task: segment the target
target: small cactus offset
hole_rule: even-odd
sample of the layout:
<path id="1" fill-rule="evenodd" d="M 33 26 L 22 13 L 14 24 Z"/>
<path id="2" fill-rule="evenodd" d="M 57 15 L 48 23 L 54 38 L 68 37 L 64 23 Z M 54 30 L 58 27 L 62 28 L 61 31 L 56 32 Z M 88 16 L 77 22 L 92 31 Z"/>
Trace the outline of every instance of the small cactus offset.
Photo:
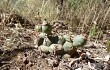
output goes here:
<path id="1" fill-rule="evenodd" d="M 36 25 L 35 27 L 35 31 L 40 32 L 42 31 L 42 26 L 40 25 Z"/>
<path id="2" fill-rule="evenodd" d="M 40 45 L 42 46 L 39 46 L 40 50 L 45 53 L 48 53 L 49 51 L 49 47 L 44 45 Z"/>
<path id="3" fill-rule="evenodd" d="M 42 28 L 42 32 L 43 32 L 47 34 L 51 34 L 52 28 L 52 26 L 45 20 L 44 22 L 43 20 Z"/>
<path id="4" fill-rule="evenodd" d="M 46 33 L 47 34 L 51 34 L 52 28 L 52 27 L 46 20 L 42 22 L 44 23 L 41 25 L 39 24 L 35 26 L 35 31 L 40 32 Z"/>
<path id="5" fill-rule="evenodd" d="M 53 43 L 48 39 L 50 38 L 45 38 L 43 42 L 43 45 L 48 46 L 49 46 Z"/>
<path id="6" fill-rule="evenodd" d="M 85 45 L 87 40 L 87 38 L 85 36 L 81 35 L 76 35 L 78 36 L 74 37 L 73 42 L 73 46 L 76 47 L 81 47 Z"/>
<path id="7" fill-rule="evenodd" d="M 37 36 L 40 38 L 45 38 L 47 34 L 42 32 L 43 33 L 41 33 Z"/>
<path id="8" fill-rule="evenodd" d="M 63 36 L 66 41 L 70 41 L 71 43 L 71 39 L 69 35 L 65 35 Z"/>
<path id="9" fill-rule="evenodd" d="M 39 46 L 43 44 L 43 45 L 50 46 L 52 44 L 52 40 L 51 42 L 50 37 L 49 39 L 46 33 L 40 33 L 38 36 L 39 40 L 38 38 L 38 46 Z"/>
<path id="10" fill-rule="evenodd" d="M 49 45 L 52 43 L 48 40 L 50 39 L 45 38 L 43 41 L 43 44 L 39 46 L 42 52 L 47 53 L 49 52 Z"/>
<path id="11" fill-rule="evenodd" d="M 58 43 L 59 44 L 63 45 L 65 41 L 64 37 L 60 35 L 57 37 L 59 38 Z"/>
<path id="12" fill-rule="evenodd" d="M 42 25 L 42 32 L 49 34 L 51 33 L 51 29 L 52 30 L 50 25 Z"/>
<path id="13" fill-rule="evenodd" d="M 46 37 L 46 33 L 41 33 L 38 35 L 38 39 L 37 42 L 38 46 L 42 45 L 45 37 Z"/>
<path id="14" fill-rule="evenodd" d="M 73 50 L 73 46 L 72 42 L 66 41 L 63 46 L 65 52 L 69 52 L 69 51 Z"/>
<path id="15" fill-rule="evenodd" d="M 72 56 L 68 54 L 64 54 L 63 57 L 64 59 L 69 58 Z"/>

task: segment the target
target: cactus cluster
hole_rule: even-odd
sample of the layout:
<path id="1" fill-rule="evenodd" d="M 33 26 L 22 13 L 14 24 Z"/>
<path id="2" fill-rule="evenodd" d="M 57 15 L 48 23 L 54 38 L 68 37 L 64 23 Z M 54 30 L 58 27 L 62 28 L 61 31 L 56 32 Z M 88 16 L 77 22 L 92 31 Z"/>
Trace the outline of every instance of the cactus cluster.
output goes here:
<path id="1" fill-rule="evenodd" d="M 38 45 L 42 52 L 47 53 L 62 54 L 60 53 L 65 54 L 66 53 L 67 54 L 75 50 L 73 49 L 76 48 L 84 46 L 86 44 L 86 40 L 85 36 L 81 35 L 78 35 L 73 38 L 73 41 L 72 38 L 68 35 L 64 35 L 52 34 L 52 27 L 51 29 L 52 26 L 47 23 L 44 23 L 41 25 L 36 26 L 36 31 L 40 32 L 40 34 L 38 36 L 39 40 L 38 38 Z"/>

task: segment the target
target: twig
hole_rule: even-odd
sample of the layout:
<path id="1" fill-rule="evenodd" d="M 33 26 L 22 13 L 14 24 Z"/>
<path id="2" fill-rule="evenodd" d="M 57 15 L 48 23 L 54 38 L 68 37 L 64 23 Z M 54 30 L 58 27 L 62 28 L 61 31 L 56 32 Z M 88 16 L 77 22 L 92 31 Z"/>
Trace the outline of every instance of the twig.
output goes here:
<path id="1" fill-rule="evenodd" d="M 69 63 L 69 67 L 71 67 L 71 66 L 74 62 L 82 59 L 80 56 L 79 58 L 73 59 L 74 58 L 68 59 L 72 62 Z"/>

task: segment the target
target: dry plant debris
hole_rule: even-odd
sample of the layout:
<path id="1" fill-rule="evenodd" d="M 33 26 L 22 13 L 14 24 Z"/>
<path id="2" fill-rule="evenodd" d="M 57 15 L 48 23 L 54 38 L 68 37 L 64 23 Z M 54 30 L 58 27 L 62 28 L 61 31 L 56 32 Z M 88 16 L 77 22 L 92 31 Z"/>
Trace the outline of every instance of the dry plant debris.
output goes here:
<path id="1" fill-rule="evenodd" d="M 95 40 L 92 41 L 87 41 L 87 39 L 85 35 L 86 34 L 78 35 L 71 34 L 71 32 L 67 32 L 71 35 L 66 35 L 67 33 L 63 32 L 62 34 L 62 32 L 64 29 L 59 33 L 60 32 L 55 33 L 51 31 L 51 25 L 49 25 L 45 20 L 45 24 L 39 26 L 40 24 L 36 26 L 35 30 L 33 29 L 28 29 L 24 26 L 26 25 L 21 25 L 21 27 L 15 27 L 5 26 L 4 29 L 1 30 L 0 39 L 0 70 L 110 70 L 110 54 L 106 51 L 106 47 L 101 43 L 96 43 Z M 56 24 L 60 22 L 53 22 L 56 23 L 54 26 L 55 27 L 64 25 L 62 21 L 62 25 L 58 25 Z M 86 41 L 88 42 L 86 43 L 85 43 Z M 0 23 L 2 23 L 1 21 Z M 64 28 L 66 28 L 65 26 Z"/>

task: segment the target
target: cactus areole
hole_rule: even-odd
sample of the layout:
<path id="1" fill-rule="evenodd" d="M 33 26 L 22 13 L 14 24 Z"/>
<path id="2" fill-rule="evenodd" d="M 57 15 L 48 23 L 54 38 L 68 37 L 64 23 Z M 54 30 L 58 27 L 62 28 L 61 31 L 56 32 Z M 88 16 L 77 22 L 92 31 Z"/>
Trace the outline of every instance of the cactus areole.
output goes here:
<path id="1" fill-rule="evenodd" d="M 83 38 L 85 37 L 82 35 L 76 35 L 78 36 L 74 37 L 73 42 L 73 46 L 76 47 L 81 47 L 85 45 L 87 40 Z"/>

